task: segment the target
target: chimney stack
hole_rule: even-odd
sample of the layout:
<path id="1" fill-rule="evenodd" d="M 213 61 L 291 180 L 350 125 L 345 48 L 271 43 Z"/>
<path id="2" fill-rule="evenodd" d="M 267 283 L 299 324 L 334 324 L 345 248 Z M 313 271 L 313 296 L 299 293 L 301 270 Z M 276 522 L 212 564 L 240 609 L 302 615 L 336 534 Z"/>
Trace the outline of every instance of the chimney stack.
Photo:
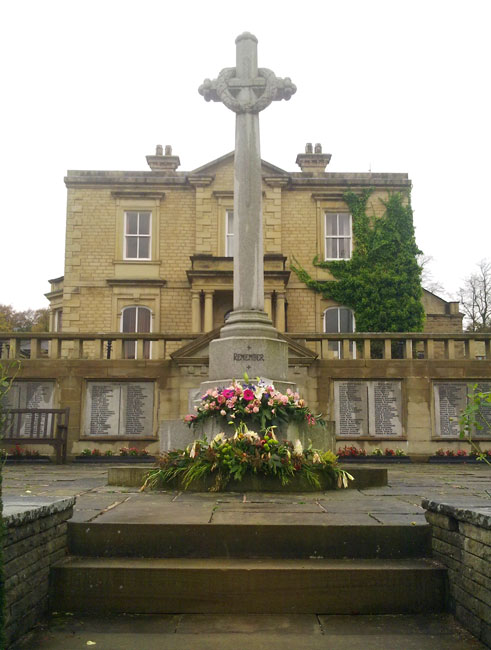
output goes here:
<path id="1" fill-rule="evenodd" d="M 315 176 L 324 173 L 326 167 L 329 163 L 331 158 L 331 154 L 322 154 L 322 145 L 317 142 L 313 148 L 312 143 L 307 143 L 305 147 L 305 153 L 297 154 L 296 163 L 300 166 L 302 173 L 308 173 Z"/>
<path id="2" fill-rule="evenodd" d="M 146 160 L 152 171 L 164 173 L 174 173 L 180 165 L 180 160 L 178 156 L 172 156 L 172 149 L 171 145 L 165 145 L 165 156 L 163 147 L 159 143 L 156 147 L 155 155 L 150 155 L 146 156 Z"/>

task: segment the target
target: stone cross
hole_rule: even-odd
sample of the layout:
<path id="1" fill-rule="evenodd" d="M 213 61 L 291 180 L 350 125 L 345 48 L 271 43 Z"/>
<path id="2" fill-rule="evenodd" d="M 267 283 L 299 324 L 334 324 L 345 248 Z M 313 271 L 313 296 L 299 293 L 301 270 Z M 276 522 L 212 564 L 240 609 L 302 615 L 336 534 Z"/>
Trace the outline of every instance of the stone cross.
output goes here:
<path id="1" fill-rule="evenodd" d="M 206 101 L 219 101 L 236 113 L 234 202 L 234 311 L 227 322 L 250 320 L 252 315 L 245 312 L 264 312 L 264 270 L 262 214 L 262 185 L 259 128 L 259 113 L 276 100 L 288 100 L 296 91 L 296 87 L 289 78 L 279 79 L 271 70 L 257 67 L 257 38 L 246 32 L 236 38 L 236 67 L 223 69 L 216 80 L 206 79 L 199 89 Z"/>

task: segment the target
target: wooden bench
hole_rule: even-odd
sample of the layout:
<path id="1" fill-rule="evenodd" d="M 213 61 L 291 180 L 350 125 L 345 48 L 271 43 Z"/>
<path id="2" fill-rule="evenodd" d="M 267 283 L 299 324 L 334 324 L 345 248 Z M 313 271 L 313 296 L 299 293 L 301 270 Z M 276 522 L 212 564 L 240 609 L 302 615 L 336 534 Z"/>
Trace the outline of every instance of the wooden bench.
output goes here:
<path id="1" fill-rule="evenodd" d="M 48 444 L 54 447 L 56 451 L 56 464 L 66 463 L 67 445 L 67 437 L 69 417 L 69 408 L 61 409 L 19 409 L 13 408 L 7 410 L 5 414 L 6 418 L 2 430 L 1 443 L 18 444 Z"/>

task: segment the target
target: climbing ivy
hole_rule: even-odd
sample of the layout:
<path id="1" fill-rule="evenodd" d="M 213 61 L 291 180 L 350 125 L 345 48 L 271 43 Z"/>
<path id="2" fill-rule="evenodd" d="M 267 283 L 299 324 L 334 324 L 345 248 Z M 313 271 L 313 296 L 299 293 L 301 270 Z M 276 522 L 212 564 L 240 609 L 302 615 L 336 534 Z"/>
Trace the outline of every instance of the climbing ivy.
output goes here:
<path id="1" fill-rule="evenodd" d="M 381 200 L 386 209 L 383 217 L 371 220 L 367 213 L 367 202 L 373 190 L 364 190 L 360 195 L 350 191 L 344 194 L 344 199 L 351 211 L 354 243 L 352 256 L 350 260 L 320 261 L 317 255 L 313 261 L 314 265 L 329 271 L 335 280 L 317 281 L 295 260 L 291 268 L 308 287 L 322 294 L 323 298 L 333 300 L 341 305 L 349 307 L 354 311 L 357 331 L 366 332 L 397 332 L 422 331 L 425 317 L 422 301 L 421 272 L 416 257 L 420 252 L 415 242 L 410 196 L 392 192 L 386 200 Z"/>

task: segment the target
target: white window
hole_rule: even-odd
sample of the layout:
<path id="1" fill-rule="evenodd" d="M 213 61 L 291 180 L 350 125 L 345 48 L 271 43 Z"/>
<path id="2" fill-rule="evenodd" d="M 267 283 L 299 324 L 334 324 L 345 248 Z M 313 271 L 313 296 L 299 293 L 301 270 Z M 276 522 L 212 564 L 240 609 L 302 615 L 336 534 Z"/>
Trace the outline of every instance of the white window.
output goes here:
<path id="1" fill-rule="evenodd" d="M 346 307 L 340 307 L 327 308 L 324 313 L 324 333 L 351 333 L 355 331 L 355 321 L 353 311 Z M 342 341 L 329 341 L 328 345 L 328 349 L 333 352 L 335 357 L 342 358 Z M 356 350 L 354 342 L 352 353 L 354 359 L 355 357 Z"/>
<path id="2" fill-rule="evenodd" d="M 225 217 L 226 221 L 225 236 L 225 257 L 233 257 L 234 253 L 234 245 L 233 247 L 234 239 L 234 214 L 233 210 L 227 210 Z"/>
<path id="3" fill-rule="evenodd" d="M 352 221 L 350 213 L 337 213 L 325 212 L 325 260 L 331 260 L 350 259 L 352 251 Z"/>
<path id="4" fill-rule="evenodd" d="M 125 214 L 125 230 L 124 253 L 124 259 L 151 259 L 151 212 L 147 211 L 127 211 Z"/>
<path id="5" fill-rule="evenodd" d="M 121 320 L 121 331 L 124 333 L 147 333 L 151 332 L 151 311 L 148 307 L 134 306 L 123 308 Z M 124 341 L 124 358 L 129 359 L 136 359 L 137 355 L 137 350 L 136 341 Z M 150 359 L 150 341 L 144 341 L 143 350 L 143 359 Z"/>
<path id="6" fill-rule="evenodd" d="M 53 313 L 53 323 L 54 331 L 57 332 L 62 332 L 62 309 L 55 309 Z"/>

